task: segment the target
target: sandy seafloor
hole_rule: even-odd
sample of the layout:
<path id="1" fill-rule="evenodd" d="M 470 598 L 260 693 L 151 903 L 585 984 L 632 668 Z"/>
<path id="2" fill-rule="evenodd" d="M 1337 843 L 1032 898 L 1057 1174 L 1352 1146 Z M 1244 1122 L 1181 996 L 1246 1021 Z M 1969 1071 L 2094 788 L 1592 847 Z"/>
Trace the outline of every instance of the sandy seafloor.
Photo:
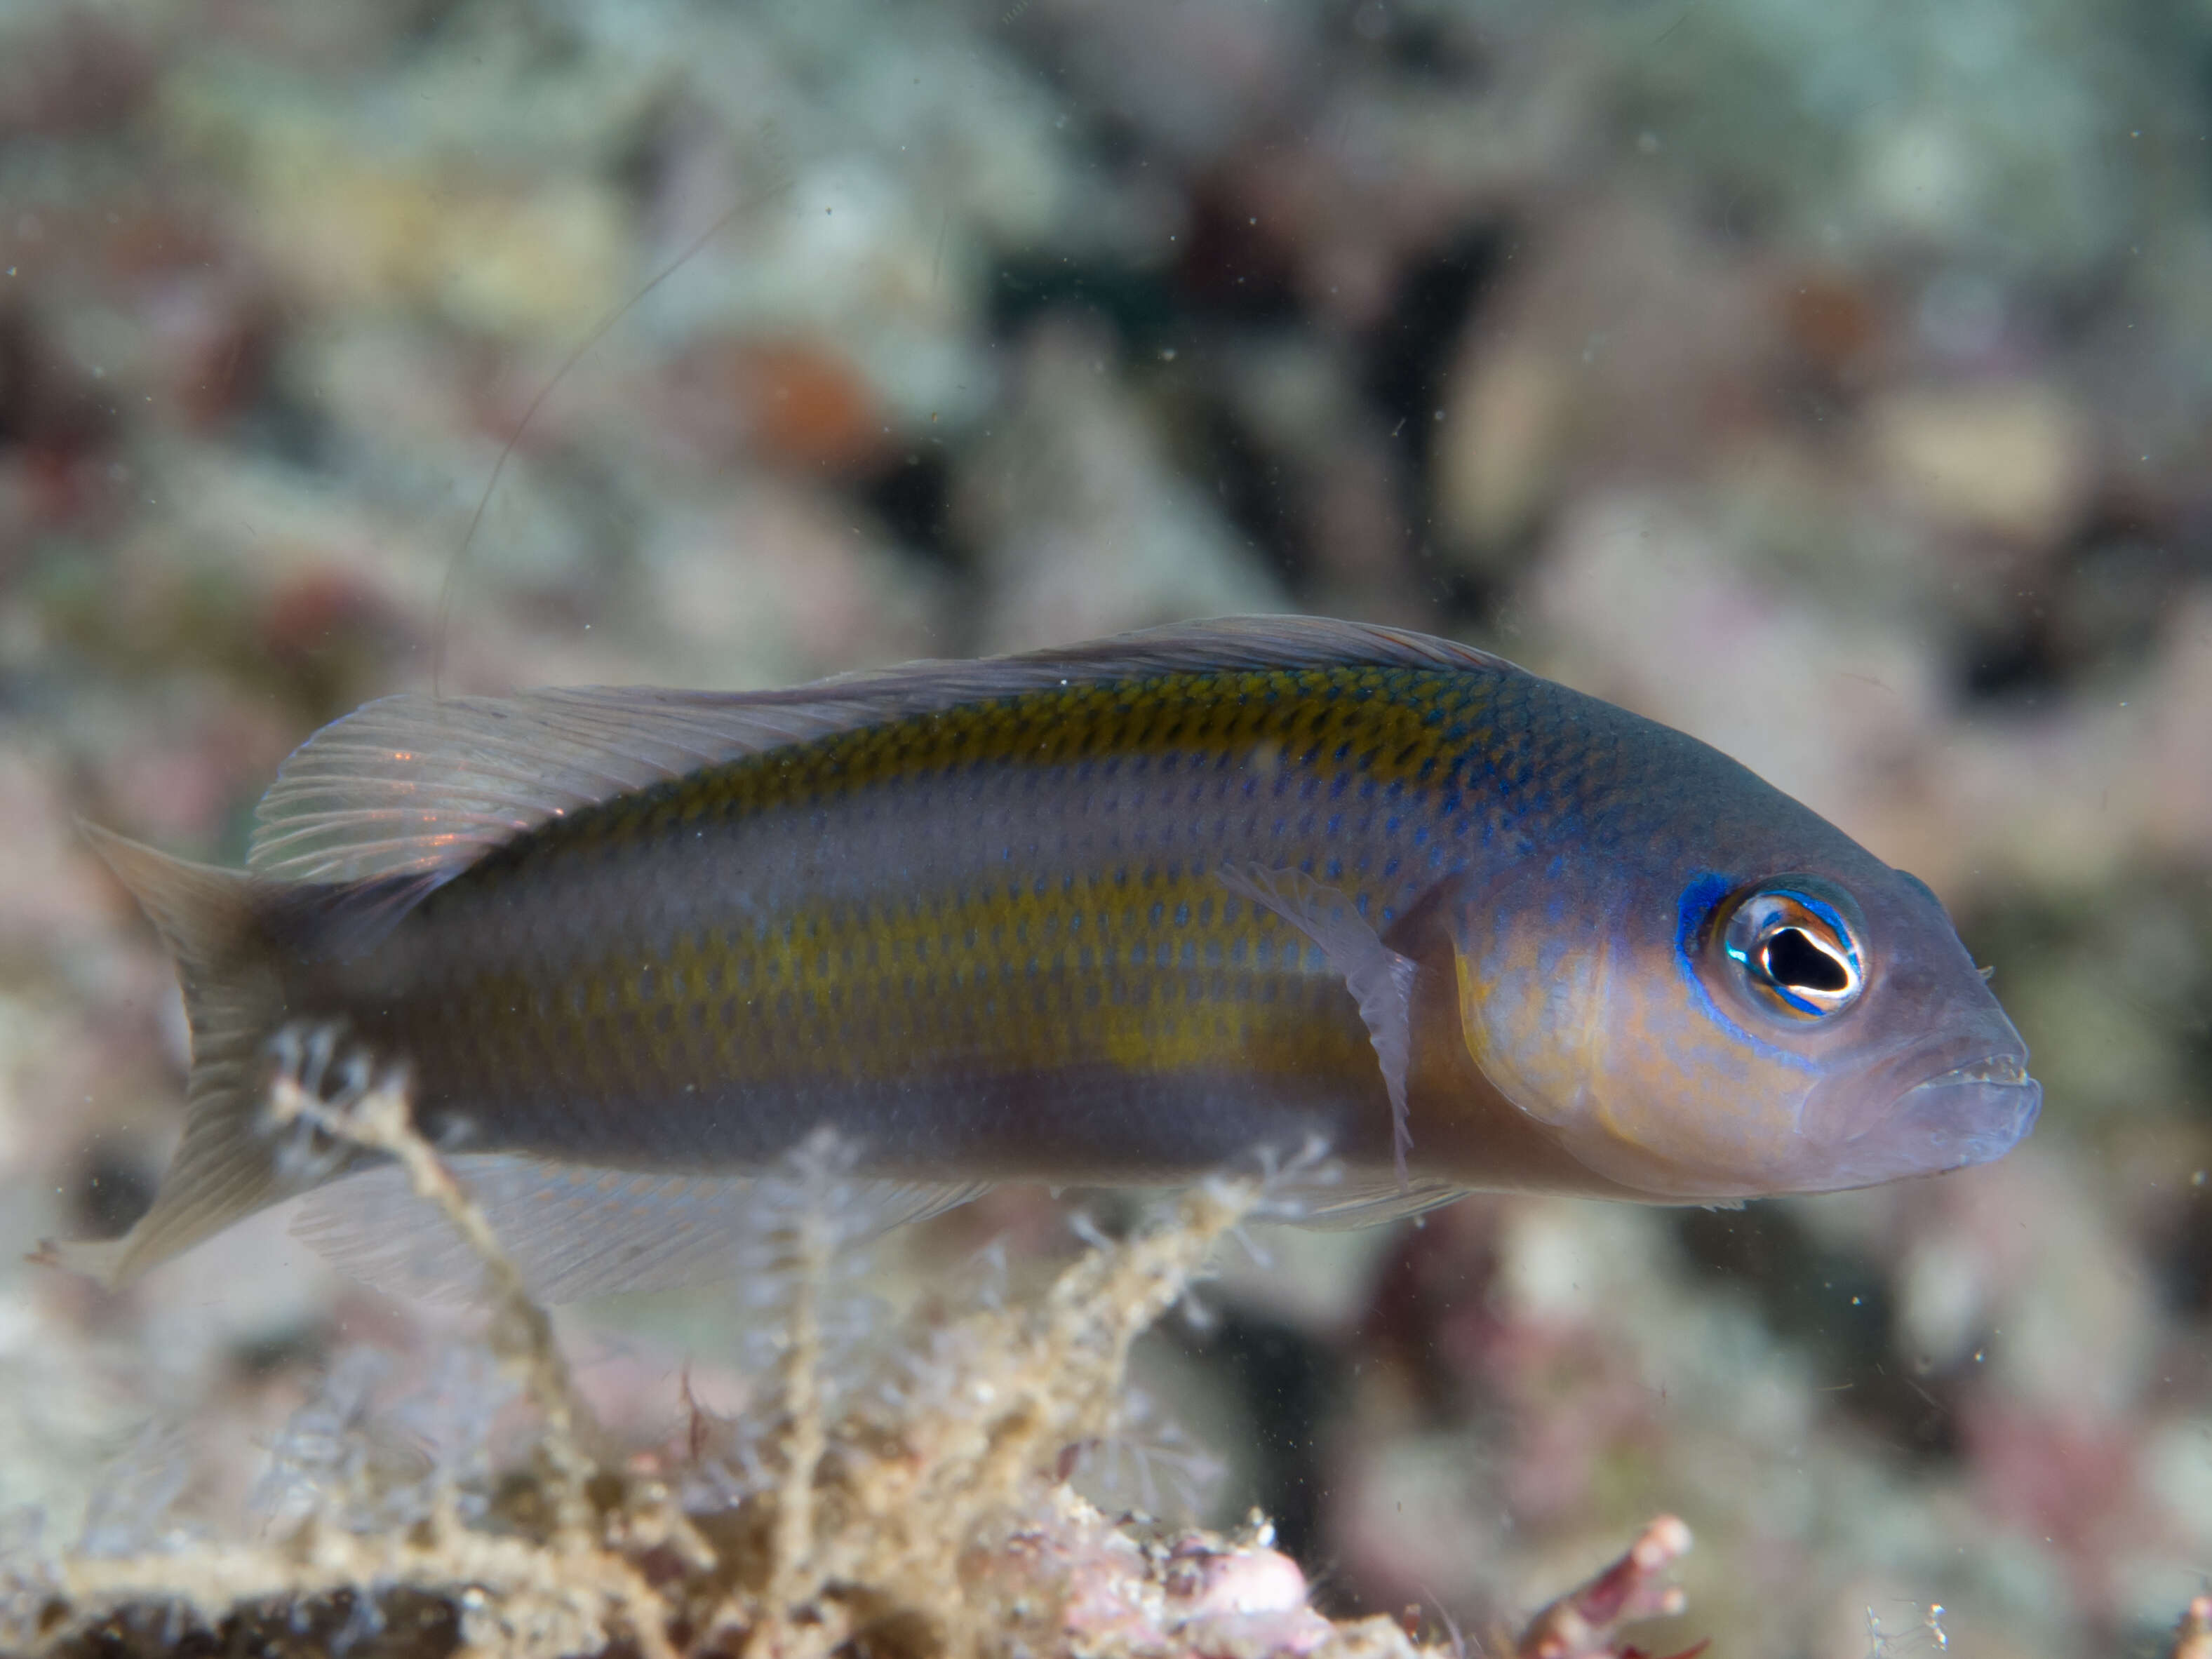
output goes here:
<path id="1" fill-rule="evenodd" d="M 2047 1107 L 2032 1143 L 1998 1165 L 1944 1179 L 1723 1213 L 1477 1198 L 1413 1228 L 1276 1238 L 1274 1270 L 1232 1265 L 1207 1328 L 1163 1332 L 1146 1363 L 1153 1392 L 1224 1465 L 1209 1514 L 1267 1506 L 1334 1610 L 1509 1613 L 1591 1566 L 1662 1509 L 1692 1524 L 1691 1613 L 1645 1639 L 1744 1656 L 2147 1653 L 2212 1569 L 2212 14 L 2182 5 L 1999 0 L 1842 8 L 1802 0 L 1516 6 L 1412 0 L 1025 0 L 1017 4 L 14 3 L 0 29 L 0 1511 L 155 1534 L 240 1508 L 265 1439 L 344 1342 L 434 1354 L 457 1326 L 340 1282 L 265 1217 L 113 1296 L 18 1260 L 40 1237 L 118 1228 L 143 1204 L 180 1120 L 182 1016 L 154 935 L 72 830 L 80 815 L 181 854 L 233 863 L 276 764 L 319 722 L 393 689 L 500 690 L 557 682 L 757 686 L 905 658 L 1016 648 L 1209 613 L 1300 608 L 1447 632 L 1682 727 L 1731 752 L 1937 889 L 2032 1046 Z M 738 1352 L 734 1299 L 708 1291 L 563 1315 L 602 1412 L 648 1440 Z M 914 1243 L 926 1270 L 994 1234 L 1064 1252 L 1060 1213 L 1042 1194 L 1003 1193 Z M 708 231 L 700 251 L 623 313 L 530 416 L 456 577 L 456 553 L 508 440 L 574 347 Z"/>

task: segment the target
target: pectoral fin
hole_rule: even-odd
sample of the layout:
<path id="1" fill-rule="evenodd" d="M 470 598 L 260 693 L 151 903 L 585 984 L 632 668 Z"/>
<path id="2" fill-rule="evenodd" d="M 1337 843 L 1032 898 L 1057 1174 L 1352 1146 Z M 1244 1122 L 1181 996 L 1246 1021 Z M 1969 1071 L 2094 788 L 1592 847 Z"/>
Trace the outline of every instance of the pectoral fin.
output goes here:
<path id="1" fill-rule="evenodd" d="M 1408 1187 L 1407 1156 L 1413 1144 L 1409 1128 L 1407 1081 L 1411 1060 L 1411 1007 L 1416 967 L 1414 960 L 1389 948 L 1348 896 L 1297 871 L 1266 871 L 1255 866 L 1226 866 L 1218 872 L 1224 886 L 1284 918 L 1318 945 L 1352 994 L 1381 1066 L 1392 1109 L 1393 1147 L 1400 1188 Z"/>

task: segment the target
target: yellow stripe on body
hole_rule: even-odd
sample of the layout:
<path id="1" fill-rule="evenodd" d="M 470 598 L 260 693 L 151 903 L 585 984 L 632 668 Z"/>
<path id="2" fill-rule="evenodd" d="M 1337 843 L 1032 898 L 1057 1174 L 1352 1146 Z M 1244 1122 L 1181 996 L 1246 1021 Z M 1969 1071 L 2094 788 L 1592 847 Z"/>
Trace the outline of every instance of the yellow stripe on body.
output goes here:
<path id="1" fill-rule="evenodd" d="M 1265 1077 L 1371 1080 L 1375 1061 L 1340 984 L 1290 925 L 1225 891 L 1212 862 L 1132 853 L 1114 869 L 1016 866 L 1018 878 L 907 889 L 893 875 L 834 899 L 775 895 L 753 923 L 675 927 L 654 939 L 623 926 L 553 985 L 520 963 L 503 972 L 461 973 L 438 1018 L 447 1053 L 473 1048 L 461 1069 L 555 1066 L 592 1096 L 632 1099 L 690 1086 L 801 1079 L 886 1084 L 927 1069 L 1004 1076 L 1103 1065 L 1136 1078 L 1230 1067 Z M 976 769 L 1169 760 L 1206 791 L 1223 773 L 1263 780 L 1254 800 L 1160 810 L 1219 816 L 1219 841 L 1249 816 L 1292 821 L 1267 848 L 1288 866 L 1345 856 L 1341 889 L 1355 898 L 1382 890 L 1379 875 L 1354 873 L 1361 851 L 1298 823 L 1331 816 L 1327 786 L 1339 778 L 1374 782 L 1378 803 L 1397 785 L 1432 781 L 1471 740 L 1486 678 L 1388 667 L 1164 678 L 1133 686 L 1073 685 L 855 731 L 745 759 L 582 812 L 455 882 L 540 903 L 596 857 L 665 848 L 676 859 L 690 837 L 773 812 L 819 814 L 834 837 L 840 811 L 888 786 L 938 781 Z M 1319 778 L 1322 800 L 1278 802 L 1264 781 L 1279 768 Z M 1024 843 L 1018 814 L 1006 812 L 975 830 L 988 846 Z M 1416 811 L 1416 789 L 1396 805 L 1344 805 L 1346 814 Z M 1304 965 L 1288 975 L 1275 962 L 1294 951 Z"/>

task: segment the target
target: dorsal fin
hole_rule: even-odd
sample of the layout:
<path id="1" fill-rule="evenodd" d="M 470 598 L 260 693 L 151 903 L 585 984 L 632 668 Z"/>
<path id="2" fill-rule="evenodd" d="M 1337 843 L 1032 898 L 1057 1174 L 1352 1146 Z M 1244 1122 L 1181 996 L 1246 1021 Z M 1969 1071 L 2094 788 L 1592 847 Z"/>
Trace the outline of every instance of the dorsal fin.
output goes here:
<path id="1" fill-rule="evenodd" d="M 1151 629 L 1075 647 L 994 659 L 920 662 L 781 690 L 739 693 L 605 688 L 541 690 L 511 697 L 434 699 L 410 693 L 373 702 L 319 731 L 289 759 L 260 805 L 248 864 L 254 875 L 283 880 L 335 882 L 405 874 L 441 877 L 465 868 L 490 849 L 565 812 L 695 770 L 872 723 L 1071 683 L 1097 684 L 1183 672 L 1376 664 L 1496 673 L 1516 671 L 1503 659 L 1473 647 L 1404 630 L 1285 615 L 1235 618 Z"/>

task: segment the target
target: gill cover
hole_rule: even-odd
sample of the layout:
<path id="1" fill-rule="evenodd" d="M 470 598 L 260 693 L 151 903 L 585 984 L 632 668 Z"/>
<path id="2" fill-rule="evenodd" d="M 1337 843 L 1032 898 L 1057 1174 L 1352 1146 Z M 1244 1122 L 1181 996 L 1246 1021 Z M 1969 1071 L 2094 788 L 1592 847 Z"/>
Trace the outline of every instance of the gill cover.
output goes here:
<path id="1" fill-rule="evenodd" d="M 1692 881 L 1671 915 L 1603 892 L 1582 907 L 1506 902 L 1487 891 L 1462 907 L 1455 951 L 1462 1038 L 1490 1082 L 1589 1170 L 1657 1199 L 1695 1202 L 1848 1185 L 1804 1130 L 1805 1112 L 1831 1066 L 1822 1063 L 1815 1027 L 1843 1014 L 1863 993 L 1868 967 L 1850 898 L 1815 878 L 1778 878 L 1745 885 L 1706 876 Z M 1764 997 L 1774 1006 L 1767 1018 L 1752 1000 Z"/>

